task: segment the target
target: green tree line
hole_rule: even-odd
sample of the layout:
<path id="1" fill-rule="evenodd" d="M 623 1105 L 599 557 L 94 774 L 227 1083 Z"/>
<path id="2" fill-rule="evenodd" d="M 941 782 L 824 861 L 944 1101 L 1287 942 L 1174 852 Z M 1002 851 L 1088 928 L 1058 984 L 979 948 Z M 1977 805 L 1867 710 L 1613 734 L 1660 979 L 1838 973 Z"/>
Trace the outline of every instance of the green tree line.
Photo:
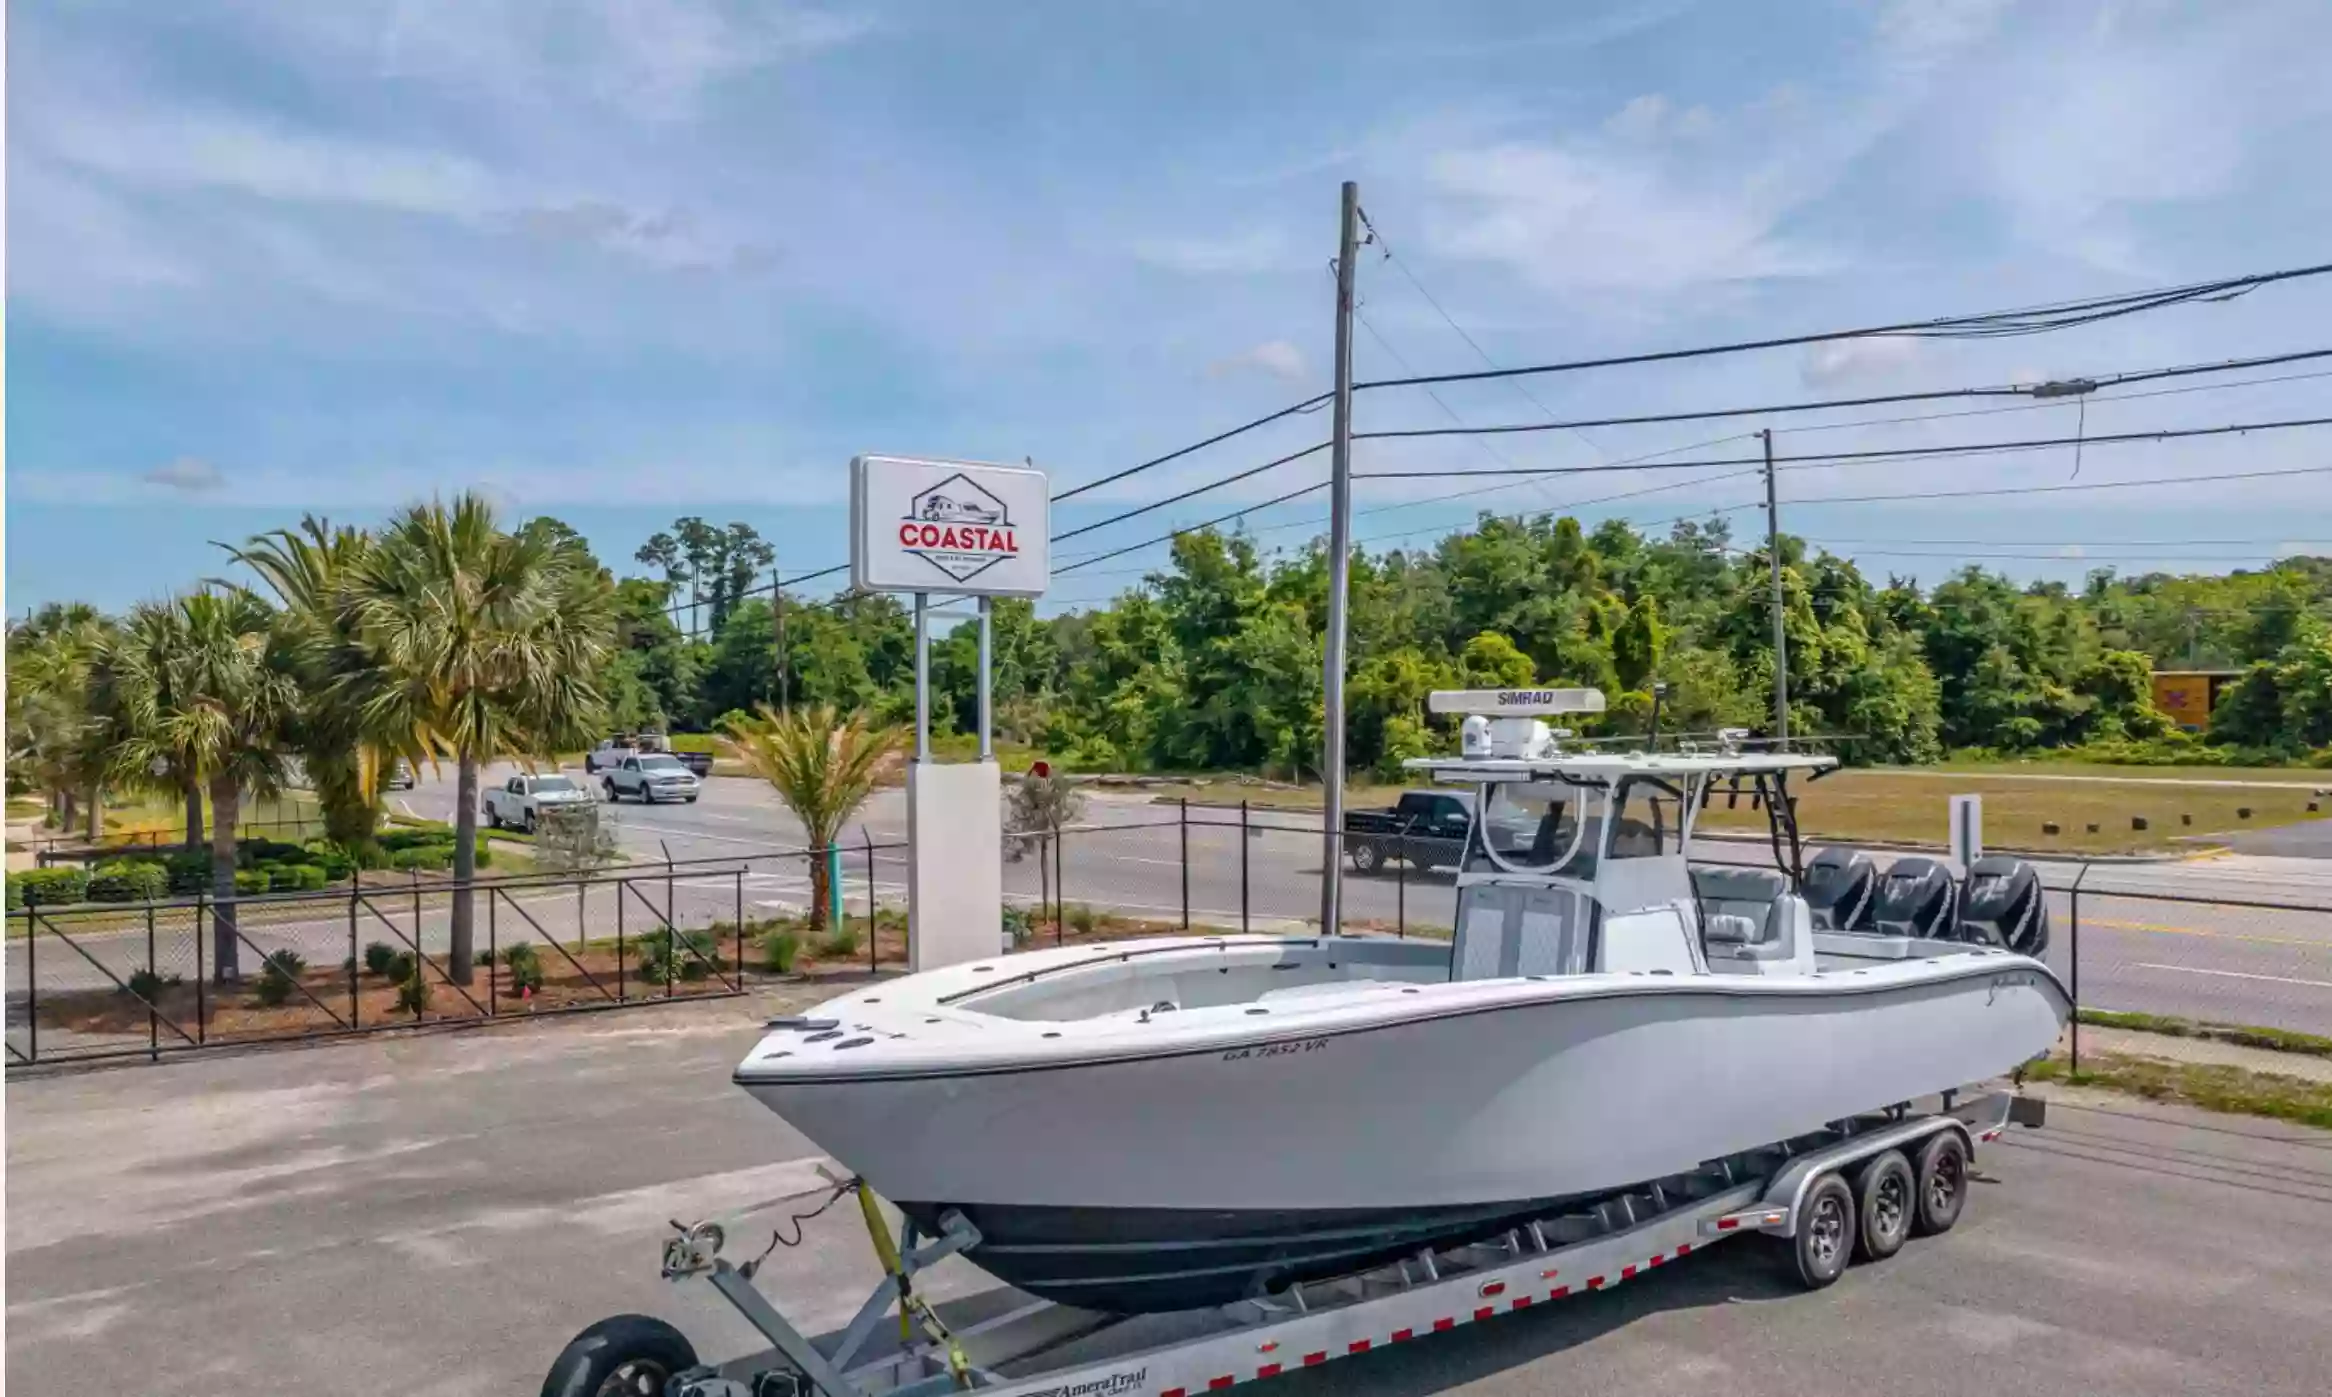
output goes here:
<path id="1" fill-rule="evenodd" d="M 1852 560 L 1784 536 L 1782 582 L 1792 732 L 1831 735 L 1851 762 L 1929 762 L 1949 751 L 2075 751 L 2112 760 L 2247 762 L 2304 758 L 2332 740 L 2332 559 L 2297 558 L 2234 575 L 2091 574 L 2082 585 L 2018 584 L 1971 564 L 1929 587 L 1904 577 L 1870 580 Z M 1648 722 L 1653 684 L 1666 684 L 1665 728 L 1772 727 L 1771 576 L 1764 549 L 1736 547 L 1723 520 L 1680 523 L 1656 537 L 1623 522 L 1487 515 L 1425 549 L 1354 554 L 1350 598 L 1349 750 L 1354 768 L 1394 775 L 1402 758 L 1448 748 L 1454 735 L 1424 712 L 1431 689 L 1538 683 L 1594 685 L 1611 698 L 1598 732 L 1628 732 Z M 1255 771 L 1317 775 L 1327 567 L 1322 547 L 1267 559 L 1247 536 L 1204 531 L 1176 538 L 1166 561 L 1110 601 L 1041 620 L 1028 602 L 999 601 L 993 617 L 998 729 L 1082 769 Z M 619 726 L 697 729 L 762 703 L 822 703 L 904 719 L 912 707 L 912 624 L 907 608 L 891 596 L 725 597 L 721 624 L 690 631 L 688 595 L 669 578 L 617 583 L 618 650 L 606 683 Z M 2203 734 L 2179 733 L 2152 704 L 2151 671 L 2190 668 L 2240 670 Z M 934 643 L 938 727 L 968 730 L 976 718 L 976 628 L 966 623 Z"/>

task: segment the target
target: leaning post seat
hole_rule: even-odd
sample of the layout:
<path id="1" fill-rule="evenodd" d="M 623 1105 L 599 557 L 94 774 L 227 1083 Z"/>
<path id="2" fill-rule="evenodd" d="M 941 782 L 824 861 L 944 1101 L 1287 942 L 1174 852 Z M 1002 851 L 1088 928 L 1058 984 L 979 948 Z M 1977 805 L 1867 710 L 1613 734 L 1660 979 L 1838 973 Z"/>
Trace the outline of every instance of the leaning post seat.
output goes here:
<path id="1" fill-rule="evenodd" d="M 1809 907 L 1814 928 L 1823 931 L 1869 931 L 1873 906 L 1879 880 L 1872 859 L 1860 849 L 1824 848 L 1808 863 L 1803 881 L 1803 895 Z"/>
<path id="2" fill-rule="evenodd" d="M 1895 860 L 1880 883 L 1871 919 L 1876 932 L 1928 939 L 1946 939 L 1953 935 L 1957 926 L 1958 887 L 1949 869 L 1937 861 L 1919 857 Z"/>

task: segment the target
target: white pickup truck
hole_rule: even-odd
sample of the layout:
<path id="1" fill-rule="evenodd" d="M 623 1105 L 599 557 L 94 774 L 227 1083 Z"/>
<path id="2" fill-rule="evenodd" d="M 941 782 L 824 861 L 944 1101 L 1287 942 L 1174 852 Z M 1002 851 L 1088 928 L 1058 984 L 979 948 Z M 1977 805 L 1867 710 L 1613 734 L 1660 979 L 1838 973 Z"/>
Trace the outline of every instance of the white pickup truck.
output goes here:
<path id="1" fill-rule="evenodd" d="M 537 828 L 541 810 L 551 807 L 592 803 L 592 796 L 588 790 L 566 776 L 555 773 L 532 775 L 522 773 L 509 778 L 499 786 L 487 790 L 482 797 L 482 814 L 491 828 L 517 828 L 531 832 Z"/>
<path id="2" fill-rule="evenodd" d="M 611 804 L 629 796 L 650 804 L 674 800 L 696 803 L 700 793 L 700 780 L 676 756 L 666 753 L 627 755 L 611 767 L 603 767 L 600 773 L 603 791 Z"/>

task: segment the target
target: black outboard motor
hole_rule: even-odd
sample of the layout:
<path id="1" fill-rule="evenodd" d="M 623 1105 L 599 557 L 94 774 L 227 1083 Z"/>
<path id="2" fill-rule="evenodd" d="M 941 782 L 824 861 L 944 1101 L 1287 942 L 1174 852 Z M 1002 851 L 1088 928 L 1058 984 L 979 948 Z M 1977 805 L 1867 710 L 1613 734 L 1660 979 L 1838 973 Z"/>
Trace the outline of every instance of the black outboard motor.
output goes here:
<path id="1" fill-rule="evenodd" d="M 1912 857 L 1894 861 L 1880 884 L 1872 914 L 1873 929 L 1878 933 L 1932 939 L 1947 939 L 1954 934 L 1957 924 L 1958 885 L 1948 869 L 1934 860 Z"/>
<path id="2" fill-rule="evenodd" d="M 1868 931 L 1878 885 L 1875 866 L 1868 855 L 1855 849 L 1827 848 L 1819 851 L 1806 867 L 1801 891 L 1810 911 L 1813 929 L 1828 931 Z"/>
<path id="3" fill-rule="evenodd" d="M 1978 858 L 1969 870 L 1960 922 L 1960 939 L 1999 945 L 2023 955 L 2038 957 L 2044 954 L 2049 942 L 2049 919 L 2045 893 L 2036 870 L 2025 860 L 1995 855 Z"/>

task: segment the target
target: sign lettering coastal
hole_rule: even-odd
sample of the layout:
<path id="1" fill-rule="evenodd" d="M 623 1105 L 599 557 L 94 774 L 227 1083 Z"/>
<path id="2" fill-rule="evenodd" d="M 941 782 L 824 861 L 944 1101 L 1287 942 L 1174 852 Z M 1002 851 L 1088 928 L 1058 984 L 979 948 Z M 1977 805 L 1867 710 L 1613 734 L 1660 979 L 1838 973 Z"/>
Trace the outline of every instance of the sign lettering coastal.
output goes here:
<path id="1" fill-rule="evenodd" d="M 857 590 L 1033 597 L 1043 594 L 1049 582 L 1049 495 L 1046 475 L 1036 469 L 965 462 L 865 455 L 852 461 L 852 583 Z"/>

